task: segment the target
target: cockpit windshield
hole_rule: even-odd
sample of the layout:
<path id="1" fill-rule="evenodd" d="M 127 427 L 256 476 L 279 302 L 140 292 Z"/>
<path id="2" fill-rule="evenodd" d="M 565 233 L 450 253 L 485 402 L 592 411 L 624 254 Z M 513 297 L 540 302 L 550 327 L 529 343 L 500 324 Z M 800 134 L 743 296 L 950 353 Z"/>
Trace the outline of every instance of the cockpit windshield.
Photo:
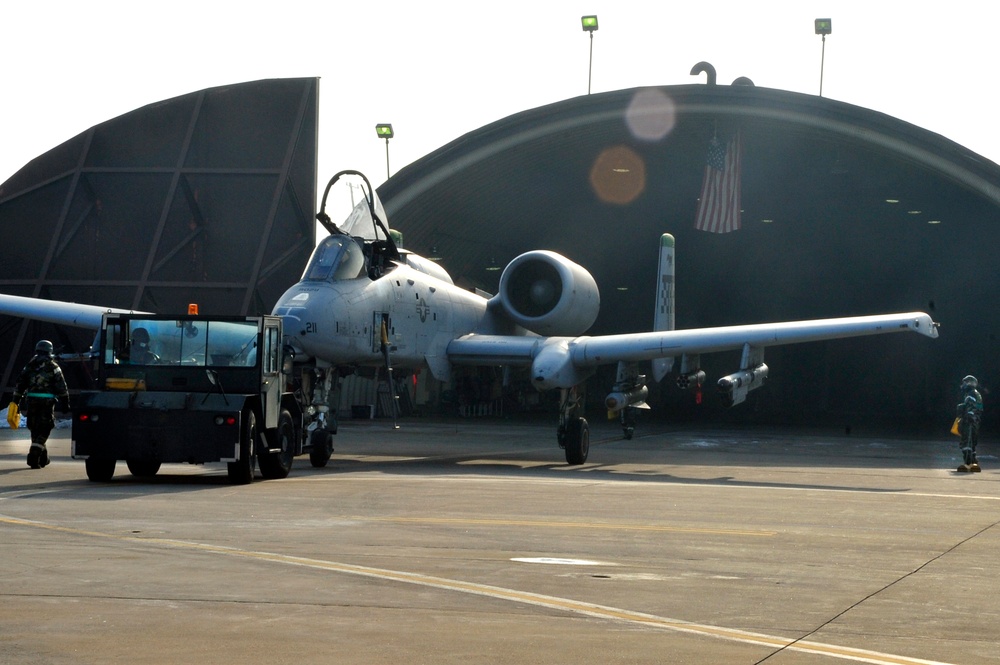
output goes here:
<path id="1" fill-rule="evenodd" d="M 366 274 L 365 265 L 365 260 L 360 243 L 352 237 L 344 235 L 331 235 L 320 242 L 315 249 L 302 277 L 302 281 L 334 281 L 355 279 Z"/>

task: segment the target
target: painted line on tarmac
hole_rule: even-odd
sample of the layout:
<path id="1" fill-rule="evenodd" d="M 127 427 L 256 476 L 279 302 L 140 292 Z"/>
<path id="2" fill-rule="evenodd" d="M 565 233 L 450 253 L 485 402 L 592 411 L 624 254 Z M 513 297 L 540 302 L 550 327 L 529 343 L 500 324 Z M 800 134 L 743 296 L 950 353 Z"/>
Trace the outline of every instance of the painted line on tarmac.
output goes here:
<path id="1" fill-rule="evenodd" d="M 731 535 L 761 537 L 772 537 L 777 535 L 777 531 L 663 526 L 665 525 L 596 523 L 583 522 L 488 519 L 413 517 L 343 517 L 352 521 L 427 524 L 435 525 L 490 526 L 512 526 L 525 527 L 633 531 L 685 533 L 692 533 L 718 535 Z"/>
<path id="2" fill-rule="evenodd" d="M 766 647 L 877 665 L 950 665 L 945 663 L 811 641 L 802 641 L 736 629 L 696 623 L 629 610 L 501 587 L 394 570 L 259 551 L 181 540 L 128 536 L 81 529 L 0 515 L 0 524 L 35 528 L 81 536 L 87 536 L 138 544 L 157 545 L 195 552 L 289 565 L 463 593 L 518 603 L 600 619 L 633 624 L 645 627 Z"/>
<path id="3" fill-rule="evenodd" d="M 549 557 L 518 557 L 509 559 L 511 561 L 521 563 L 539 564 L 548 565 L 577 566 L 617 566 L 620 564 L 592 560 Z"/>

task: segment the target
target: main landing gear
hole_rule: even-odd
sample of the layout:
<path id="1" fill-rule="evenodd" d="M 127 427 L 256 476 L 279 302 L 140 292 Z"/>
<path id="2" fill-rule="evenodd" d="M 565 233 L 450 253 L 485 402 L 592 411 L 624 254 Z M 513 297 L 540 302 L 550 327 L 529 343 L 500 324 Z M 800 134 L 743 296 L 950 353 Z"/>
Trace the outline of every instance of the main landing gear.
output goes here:
<path id="1" fill-rule="evenodd" d="M 559 423 L 557 431 L 557 439 L 560 447 L 564 449 L 567 463 L 571 465 L 579 465 L 586 462 L 589 452 L 589 426 L 583 415 L 584 393 L 579 385 L 570 389 L 561 389 Z"/>
<path id="2" fill-rule="evenodd" d="M 624 439 L 629 440 L 633 438 L 635 429 L 637 408 L 633 406 L 626 406 L 619 411 L 619 422 L 622 427 Z"/>

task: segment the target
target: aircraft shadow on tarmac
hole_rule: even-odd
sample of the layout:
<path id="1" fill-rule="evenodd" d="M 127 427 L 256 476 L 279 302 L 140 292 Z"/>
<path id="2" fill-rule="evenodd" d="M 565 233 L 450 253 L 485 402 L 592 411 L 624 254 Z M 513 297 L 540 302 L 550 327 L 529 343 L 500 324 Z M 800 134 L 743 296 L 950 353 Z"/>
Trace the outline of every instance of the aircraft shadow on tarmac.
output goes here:
<path id="1" fill-rule="evenodd" d="M 591 480 L 713 486 L 790 488 L 894 493 L 907 490 L 863 486 L 808 483 L 786 483 L 739 480 L 732 476 L 722 476 L 703 478 L 690 477 L 653 470 L 634 470 L 626 471 L 610 466 L 595 465 L 571 470 L 563 464 L 520 466 L 515 463 L 484 462 L 480 456 L 453 457 L 447 460 L 437 459 L 375 461 L 333 460 L 339 473 L 380 472 L 396 475 L 421 475 L 431 469 L 435 474 L 502 476 L 532 478 L 583 479 Z"/>
<path id="2" fill-rule="evenodd" d="M 755 428 L 651 427 L 631 440 L 624 440 L 615 426 L 600 424 L 592 429 L 589 463 L 568 467 L 549 433 L 539 437 L 540 428 L 524 424 L 486 423 L 489 435 L 483 435 L 475 423 L 404 423 L 398 431 L 379 422 L 342 426 L 333 457 L 325 468 L 312 468 L 306 456 L 296 458 L 289 479 L 361 473 L 383 473 L 393 475 L 470 475 L 636 482 L 890 492 L 906 491 L 905 487 L 890 489 L 853 484 L 836 484 L 836 469 L 874 469 L 955 470 L 960 458 L 956 439 L 920 440 Z M 259 475 L 252 485 L 239 487 L 229 484 L 224 463 L 199 466 L 167 464 L 153 477 L 134 477 L 121 461 L 110 483 L 93 483 L 86 478 L 83 462 L 54 456 L 53 462 L 79 465 L 79 479 L 37 482 L 46 471 L 27 468 L 22 454 L 1 454 L 0 477 L 24 473 L 24 485 L 6 485 L 4 492 L 79 489 L 72 497 L 114 501 L 135 494 L 168 493 L 222 489 L 242 491 L 264 481 Z M 732 475 L 709 476 L 683 473 L 684 468 L 746 468 L 800 468 L 831 471 L 829 483 L 789 483 L 741 480 Z M 998 465 L 988 442 L 979 449 L 985 472 Z"/>
<path id="3" fill-rule="evenodd" d="M 529 479 L 586 479 L 591 480 L 737 487 L 741 486 L 856 491 L 892 493 L 907 490 L 864 486 L 809 483 L 787 483 L 738 480 L 733 475 L 702 478 L 690 477 L 648 469 L 624 470 L 612 466 L 596 465 L 572 468 L 560 463 L 525 465 L 516 461 L 505 463 L 499 460 L 487 461 L 477 455 L 398 460 L 361 460 L 333 458 L 327 467 L 318 469 L 305 465 L 295 465 L 289 478 L 376 473 L 391 475 L 466 475 L 519 477 Z M 46 482 L 29 482 L 46 472 L 27 468 L 1 469 L 0 476 L 24 474 L 25 483 L 6 485 L 3 493 L 35 492 L 53 492 L 52 497 L 79 500 L 113 501 L 127 499 L 137 495 L 168 494 L 216 489 L 250 491 L 258 483 L 282 483 L 282 479 L 265 481 L 258 476 L 252 485 L 233 486 L 229 482 L 224 469 L 212 469 L 199 473 L 172 473 L 168 464 L 154 477 L 136 477 L 124 470 L 107 483 L 93 483 L 84 476 L 78 479 L 56 479 Z M 171 465 L 181 471 L 183 465 Z"/>
<path id="4" fill-rule="evenodd" d="M 951 468 L 961 460 L 957 438 L 946 433 L 940 438 L 907 437 L 880 431 L 846 433 L 842 430 L 687 424 L 665 425 L 651 424 L 638 429 L 633 440 L 625 440 L 614 423 L 591 424 L 591 453 L 583 469 L 591 468 L 595 464 L 630 464 L 640 460 L 657 465 L 706 465 L 727 464 L 755 467 L 768 467 L 926 469 Z M 552 467 L 564 467 L 562 455 L 549 431 L 525 424 L 483 423 L 486 429 L 482 432 L 475 421 L 464 420 L 456 427 L 444 421 L 428 425 L 421 421 L 411 421 L 395 431 L 385 425 L 348 423 L 335 441 L 338 451 L 349 455 L 356 454 L 393 455 L 382 447 L 420 458 L 443 459 L 441 441 L 451 442 L 445 449 L 456 449 L 456 441 L 468 440 L 468 449 L 481 451 L 488 446 L 490 452 L 478 454 L 507 459 L 524 454 L 531 462 L 550 462 Z M 979 449 L 979 458 L 996 461 L 994 441 L 982 440 Z M 405 446 L 395 442 L 402 438 L 409 441 Z"/>
<path id="5" fill-rule="evenodd" d="M 801 468 L 820 471 L 830 470 L 830 479 L 836 481 L 836 470 L 875 469 L 953 470 L 961 458 L 955 440 L 919 440 L 820 434 L 777 430 L 687 429 L 647 433 L 626 442 L 614 426 L 599 426 L 591 431 L 591 449 L 588 464 L 570 467 L 561 461 L 557 447 L 520 436 L 516 426 L 508 436 L 502 436 L 503 429 L 491 428 L 490 435 L 502 434 L 487 447 L 479 440 L 463 450 L 460 442 L 451 442 L 447 451 L 435 448 L 431 439 L 441 438 L 425 431 L 411 432 L 412 439 L 426 439 L 401 446 L 390 442 L 400 434 L 384 427 L 382 433 L 352 445 L 350 433 L 344 433 L 342 455 L 338 449 L 326 470 L 348 473 L 500 475 L 510 477 L 593 479 L 688 484 L 743 485 L 887 492 L 904 490 L 853 484 L 810 483 L 768 483 L 741 480 L 731 475 L 708 476 L 683 473 L 687 467 L 736 467 Z M 980 454 L 981 460 L 996 460 L 995 456 Z M 379 437 L 389 443 L 384 448 L 378 444 Z"/>

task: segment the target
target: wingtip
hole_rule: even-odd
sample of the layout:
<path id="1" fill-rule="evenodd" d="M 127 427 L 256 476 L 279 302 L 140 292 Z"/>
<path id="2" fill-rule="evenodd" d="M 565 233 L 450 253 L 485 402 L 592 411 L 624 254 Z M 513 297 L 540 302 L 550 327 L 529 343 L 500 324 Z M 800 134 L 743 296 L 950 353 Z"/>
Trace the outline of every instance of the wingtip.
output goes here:
<path id="1" fill-rule="evenodd" d="M 915 330 L 931 338 L 939 338 L 939 333 L 938 329 L 941 323 L 934 321 L 928 314 L 920 312 L 915 318 L 913 326 Z"/>

